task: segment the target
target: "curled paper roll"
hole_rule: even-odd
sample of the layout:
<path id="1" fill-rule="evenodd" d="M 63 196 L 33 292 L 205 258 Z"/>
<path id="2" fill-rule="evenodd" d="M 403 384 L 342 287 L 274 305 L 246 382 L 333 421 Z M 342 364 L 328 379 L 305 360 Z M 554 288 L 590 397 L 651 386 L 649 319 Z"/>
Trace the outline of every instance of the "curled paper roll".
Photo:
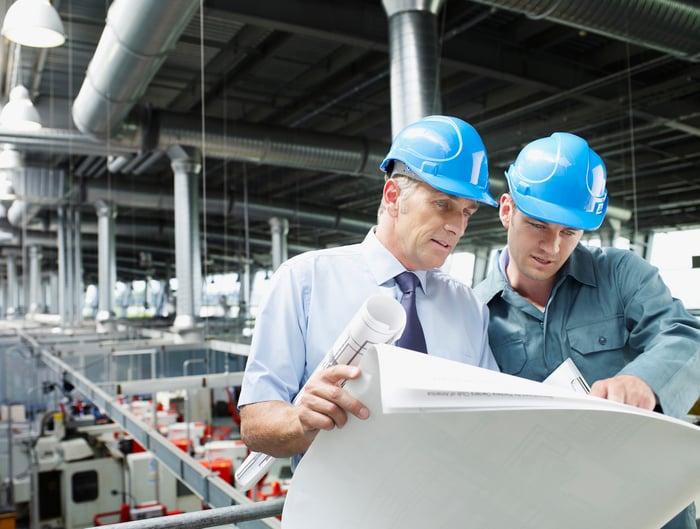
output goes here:
<path id="1" fill-rule="evenodd" d="M 406 322 L 406 314 L 400 303 L 391 297 L 376 295 L 367 299 L 337 338 L 331 349 L 317 367 L 314 372 L 337 365 L 358 365 L 366 349 L 373 344 L 386 343 L 393 343 L 403 332 Z M 275 458 L 266 454 L 258 452 L 251 452 L 235 473 L 235 484 L 238 489 L 246 491 L 253 487 L 269 470 Z M 304 390 L 303 387 L 295 398 L 292 404 L 297 405 Z"/>

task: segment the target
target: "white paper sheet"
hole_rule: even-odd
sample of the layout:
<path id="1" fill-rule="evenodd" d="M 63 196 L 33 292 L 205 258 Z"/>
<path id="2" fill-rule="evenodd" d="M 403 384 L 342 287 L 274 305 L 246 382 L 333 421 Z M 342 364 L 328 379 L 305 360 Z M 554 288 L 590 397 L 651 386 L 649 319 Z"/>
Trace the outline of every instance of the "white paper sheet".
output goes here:
<path id="1" fill-rule="evenodd" d="M 571 358 L 567 358 L 564 362 L 551 373 L 543 382 L 543 383 L 557 386 L 581 393 L 587 394 L 590 393 L 590 388 L 587 382 Z"/>
<path id="2" fill-rule="evenodd" d="M 331 349 L 324 358 L 315 371 L 328 368 L 338 364 L 357 365 L 365 352 L 371 345 L 381 343 L 393 343 L 402 333 L 406 323 L 406 315 L 405 311 L 398 301 L 390 297 L 377 295 L 368 298 L 337 338 Z M 253 487 L 270 469 L 275 459 L 273 456 L 258 452 L 251 452 L 236 471 L 234 481 L 238 489 L 246 491 Z M 303 387 L 292 404 L 297 404 L 304 390 Z"/>
<path id="3" fill-rule="evenodd" d="M 364 375 L 346 386 L 370 407 L 371 417 L 364 422 L 352 417 L 343 429 L 320 432 L 295 472 L 281 517 L 284 529 L 455 529 L 589 529 L 593 527 L 657 529 L 700 495 L 700 428 L 682 421 L 582 394 L 413 352 L 393 346 L 381 345 L 369 349 L 361 363 Z"/>

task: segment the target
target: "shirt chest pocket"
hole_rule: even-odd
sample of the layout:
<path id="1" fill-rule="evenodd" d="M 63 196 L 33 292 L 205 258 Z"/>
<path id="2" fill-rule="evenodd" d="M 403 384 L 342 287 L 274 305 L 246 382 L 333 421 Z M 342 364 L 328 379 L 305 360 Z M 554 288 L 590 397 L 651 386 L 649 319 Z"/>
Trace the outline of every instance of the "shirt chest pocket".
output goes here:
<path id="1" fill-rule="evenodd" d="M 567 332 L 570 345 L 573 350 L 582 355 L 586 355 L 594 353 L 624 349 L 628 338 L 628 332 L 625 326 L 623 316 L 618 316 L 611 318 L 589 323 L 585 325 L 568 329 Z"/>

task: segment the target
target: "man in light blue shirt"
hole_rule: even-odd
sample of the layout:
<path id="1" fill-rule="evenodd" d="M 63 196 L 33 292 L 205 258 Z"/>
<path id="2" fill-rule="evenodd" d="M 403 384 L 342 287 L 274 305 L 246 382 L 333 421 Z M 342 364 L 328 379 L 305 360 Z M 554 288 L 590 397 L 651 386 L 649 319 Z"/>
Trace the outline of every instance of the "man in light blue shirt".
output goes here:
<path id="1" fill-rule="evenodd" d="M 700 322 L 686 311 L 679 300 L 674 299 L 655 268 L 632 252 L 613 248 L 587 248 L 579 244 L 584 230 L 596 230 L 602 222 L 607 208 L 606 174 L 603 162 L 581 137 L 565 133 L 555 133 L 550 137 L 536 140 L 526 146 L 506 174 L 510 190 L 501 197 L 499 215 L 508 233 L 508 243 L 484 281 L 475 287 L 475 292 L 489 305 L 490 317 L 489 333 L 492 350 L 503 372 L 542 382 L 566 358 L 571 358 L 591 386 L 590 394 L 650 410 L 655 409 L 676 418 L 683 418 L 700 394 Z M 696 529 L 695 508 L 691 505 L 666 525 L 666 529 Z"/>
<path id="2" fill-rule="evenodd" d="M 492 369 L 497 369 L 487 339 L 488 313 L 469 288 L 439 270 L 464 233 L 470 217 L 476 212 L 479 201 L 495 207 L 496 203 L 488 192 L 487 158 L 482 140 L 472 126 L 456 117 L 430 116 L 406 127 L 398 134 L 380 168 L 387 173 L 376 225 L 360 244 L 311 252 L 290 259 L 278 269 L 257 319 L 240 397 L 242 438 L 250 449 L 277 457 L 295 456 L 295 463 L 320 430 L 344 426 L 349 413 L 365 420 L 371 411 L 341 387 L 340 381 L 359 377 L 359 367 L 339 365 L 314 373 L 315 369 L 350 320 L 369 297 L 380 294 L 398 299 L 402 296 L 394 277 L 407 270 L 417 274 L 416 304 L 429 354 Z M 297 406 L 290 404 L 302 387 L 306 388 Z"/>

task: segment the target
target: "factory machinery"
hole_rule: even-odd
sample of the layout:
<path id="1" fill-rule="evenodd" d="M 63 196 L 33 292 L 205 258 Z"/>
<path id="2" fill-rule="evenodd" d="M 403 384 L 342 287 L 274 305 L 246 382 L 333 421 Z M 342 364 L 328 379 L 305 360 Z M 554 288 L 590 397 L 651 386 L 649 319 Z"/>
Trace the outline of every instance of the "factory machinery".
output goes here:
<path id="1" fill-rule="evenodd" d="M 254 491 L 245 494 L 235 488 L 234 472 L 249 452 L 238 437 L 235 393 L 240 384 L 248 346 L 220 340 L 180 341 L 165 332 L 133 332 L 102 334 L 75 329 L 68 332 L 23 324 L 1 330 L 0 347 L 4 377 L 4 403 L 0 408 L 0 474 L 2 485 L 0 503 L 0 529 L 77 529 L 237 505 L 284 495 L 291 475 L 288 461 L 281 459 Z M 280 527 L 276 517 L 247 521 L 239 527 Z"/>

